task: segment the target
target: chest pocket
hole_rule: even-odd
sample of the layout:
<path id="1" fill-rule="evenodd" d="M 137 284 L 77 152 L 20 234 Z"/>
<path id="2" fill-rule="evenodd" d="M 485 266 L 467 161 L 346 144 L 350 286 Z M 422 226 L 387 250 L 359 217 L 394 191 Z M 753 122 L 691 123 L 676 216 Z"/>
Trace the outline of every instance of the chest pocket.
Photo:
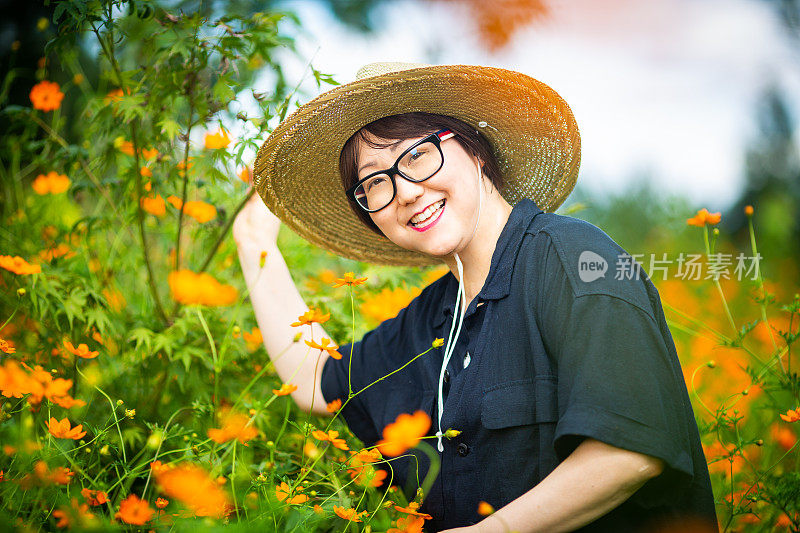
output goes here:
<path id="1" fill-rule="evenodd" d="M 494 387 L 484 392 L 481 407 L 481 421 L 484 427 L 491 429 L 497 429 L 532 424 L 558 421 L 557 394 L 557 382 L 554 376 L 543 376 L 535 379 L 517 380 Z"/>

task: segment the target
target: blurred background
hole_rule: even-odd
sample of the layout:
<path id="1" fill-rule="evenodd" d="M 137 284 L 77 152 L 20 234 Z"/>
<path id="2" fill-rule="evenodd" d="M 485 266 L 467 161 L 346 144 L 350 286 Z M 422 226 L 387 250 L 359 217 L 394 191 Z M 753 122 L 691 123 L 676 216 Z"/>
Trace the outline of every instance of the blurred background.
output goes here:
<path id="1" fill-rule="evenodd" d="M 582 164 L 578 187 L 562 210 L 596 223 L 632 252 L 655 253 L 663 250 L 645 249 L 646 232 L 658 225 L 671 233 L 685 228 L 686 213 L 701 207 L 723 212 L 721 228 L 747 243 L 742 207 L 754 204 L 762 252 L 774 258 L 796 258 L 800 234 L 800 141 L 795 133 L 800 114 L 800 0 L 544 0 L 233 0 L 200 2 L 180 1 L 160 3 L 177 11 L 205 11 L 208 15 L 276 9 L 294 13 L 300 23 L 286 28 L 295 38 L 299 54 L 286 53 L 282 65 L 288 87 L 298 85 L 305 102 L 321 91 L 309 73 L 308 62 L 340 83 L 351 81 L 360 66 L 375 61 L 482 64 L 518 70 L 545 82 L 565 98 L 574 112 L 582 135 Z M 53 27 L 42 30 L 42 17 L 49 19 L 54 5 L 5 0 L 0 3 L 5 18 L 0 25 L 0 62 L 4 64 L 14 41 L 20 42 L 16 64 L 34 66 Z M 13 102 L 26 103 L 29 82 L 20 80 L 10 87 Z M 253 89 L 273 82 L 255 78 Z"/>

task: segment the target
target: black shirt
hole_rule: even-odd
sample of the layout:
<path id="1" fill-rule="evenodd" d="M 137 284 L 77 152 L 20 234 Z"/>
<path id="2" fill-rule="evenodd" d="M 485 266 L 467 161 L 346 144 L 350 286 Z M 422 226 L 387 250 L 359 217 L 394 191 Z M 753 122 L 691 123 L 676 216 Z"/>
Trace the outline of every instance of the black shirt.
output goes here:
<path id="1" fill-rule="evenodd" d="M 456 439 L 444 439 L 440 473 L 420 509 L 434 516 L 425 526 L 430 531 L 479 523 L 478 504 L 484 500 L 499 509 L 537 485 L 587 437 L 664 460 L 665 470 L 649 481 L 627 501 L 579 531 L 647 531 L 683 517 L 705 517 L 717 531 L 714 501 L 706 462 L 673 340 L 666 324 L 658 292 L 644 271 L 604 232 L 592 224 L 570 217 L 542 212 L 532 200 L 523 199 L 514 208 L 498 240 L 484 287 L 467 308 L 462 329 L 447 370 L 442 426 L 463 431 Z M 386 321 L 353 345 L 352 384 L 354 392 L 403 365 L 450 331 L 458 283 L 450 272 L 429 286 L 394 318 Z M 400 371 L 352 399 L 341 413 L 353 433 L 369 447 L 381 439 L 382 429 L 399 415 L 421 409 L 432 416 L 431 435 L 437 430 L 437 389 L 444 348 L 433 350 Z M 347 399 L 349 345 L 341 346 L 342 360 L 327 359 L 322 374 L 322 392 L 326 400 Z M 417 452 L 418 462 L 403 458 L 391 461 L 393 482 L 412 496 L 428 469 L 427 456 Z"/>

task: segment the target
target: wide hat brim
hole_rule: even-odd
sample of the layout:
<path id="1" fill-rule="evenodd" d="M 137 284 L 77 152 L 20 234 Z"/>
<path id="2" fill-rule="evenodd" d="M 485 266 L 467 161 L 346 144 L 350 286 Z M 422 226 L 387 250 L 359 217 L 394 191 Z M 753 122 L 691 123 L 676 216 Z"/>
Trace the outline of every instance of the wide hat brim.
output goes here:
<path id="1" fill-rule="evenodd" d="M 463 65 L 420 66 L 374 75 L 331 89 L 302 106 L 279 125 L 259 149 L 254 165 L 254 186 L 269 209 L 294 231 L 315 245 L 347 258 L 379 264 L 416 266 L 440 263 L 441 259 L 404 249 L 370 230 L 352 211 L 344 191 L 339 171 L 340 152 L 346 141 L 363 126 L 382 117 L 409 112 L 425 112 L 451 116 L 473 126 L 485 136 L 491 144 L 506 183 L 501 193 L 512 206 L 523 198 L 531 198 L 544 211 L 555 211 L 575 187 L 580 163 L 580 138 L 576 122 L 567 103 L 549 86 L 527 75 L 499 68 Z"/>

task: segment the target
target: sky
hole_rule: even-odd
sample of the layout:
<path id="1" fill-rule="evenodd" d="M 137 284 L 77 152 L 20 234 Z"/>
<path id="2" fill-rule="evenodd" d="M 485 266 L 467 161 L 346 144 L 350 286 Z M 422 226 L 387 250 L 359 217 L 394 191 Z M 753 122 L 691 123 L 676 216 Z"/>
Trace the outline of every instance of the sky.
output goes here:
<path id="1" fill-rule="evenodd" d="M 444 64 L 478 64 L 513 69 L 532 76 L 555 89 L 570 105 L 581 132 L 582 158 L 579 183 L 588 193 L 623 192 L 645 176 L 655 182 L 657 190 L 685 195 L 694 203 L 714 211 L 727 208 L 736 198 L 743 182 L 742 162 L 745 147 L 758 136 L 757 103 L 767 85 L 779 84 L 787 94 L 800 95 L 800 45 L 791 46 L 776 14 L 760 0 L 550 0 L 548 17 L 538 19 L 516 33 L 510 45 L 492 54 L 478 37 L 474 19 L 463 2 L 404 0 L 387 2 L 373 12 L 381 32 L 364 35 L 342 25 L 322 6 L 312 0 L 286 0 L 285 5 L 300 15 L 303 30 L 298 36 L 298 49 L 304 61 L 287 57 L 286 72 L 291 80 L 302 79 L 309 58 L 315 68 L 342 82 L 352 81 L 359 66 L 376 61 L 403 61 Z M 320 92 L 308 80 L 302 86 L 309 92 L 306 101 Z M 791 102 L 796 123 L 800 118 L 800 99 Z"/>

